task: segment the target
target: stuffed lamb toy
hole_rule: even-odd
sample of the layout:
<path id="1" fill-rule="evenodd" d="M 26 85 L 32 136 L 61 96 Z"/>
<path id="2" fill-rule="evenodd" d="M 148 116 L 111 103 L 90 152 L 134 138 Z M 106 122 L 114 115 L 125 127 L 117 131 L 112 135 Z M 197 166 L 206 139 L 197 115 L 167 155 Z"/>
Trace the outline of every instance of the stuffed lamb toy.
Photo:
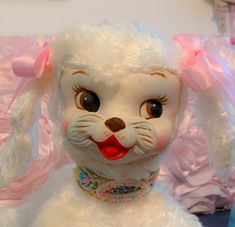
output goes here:
<path id="1" fill-rule="evenodd" d="M 53 135 L 55 144 L 67 151 L 76 164 L 73 169 L 63 168 L 52 175 L 47 184 L 19 205 L 14 207 L 0 207 L 0 226 L 9 227 L 125 227 L 129 226 L 142 227 L 197 227 L 201 226 L 196 216 L 190 214 L 167 192 L 167 188 L 158 182 L 159 167 L 170 151 L 170 146 L 176 135 L 179 126 L 184 117 L 184 110 L 190 89 L 196 92 L 198 107 L 201 112 L 201 125 L 205 129 L 210 160 L 220 176 L 227 176 L 234 160 L 232 149 L 234 145 L 233 110 L 235 104 L 233 79 L 223 61 L 205 50 L 206 44 L 200 36 L 174 36 L 174 47 L 165 45 L 154 33 L 141 30 L 133 25 L 89 25 L 74 23 L 57 35 L 52 43 L 46 43 L 40 48 L 16 57 L 12 63 L 15 74 L 22 78 L 19 88 L 16 93 L 16 98 L 12 113 L 12 134 L 0 155 L 0 184 L 3 188 L 22 174 L 23 164 L 31 152 L 29 130 L 37 119 L 36 103 L 42 95 L 49 95 L 49 115 L 54 127 Z"/>

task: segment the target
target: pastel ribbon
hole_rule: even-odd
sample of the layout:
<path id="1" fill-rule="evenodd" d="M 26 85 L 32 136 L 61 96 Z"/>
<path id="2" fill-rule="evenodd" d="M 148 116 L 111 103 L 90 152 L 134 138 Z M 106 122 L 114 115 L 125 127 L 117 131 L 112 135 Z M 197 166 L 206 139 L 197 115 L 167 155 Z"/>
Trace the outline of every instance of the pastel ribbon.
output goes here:
<path id="1" fill-rule="evenodd" d="M 182 35 L 178 35 L 173 38 L 173 42 L 179 43 L 181 47 L 185 53 L 185 57 L 181 64 L 181 70 L 180 75 L 183 82 L 195 92 L 202 92 L 207 90 L 212 87 L 216 81 L 218 82 L 224 91 L 227 97 L 235 109 L 235 88 L 231 73 L 227 65 L 223 59 L 218 56 L 215 56 L 205 51 L 202 46 L 202 39 L 198 36 Z"/>
<path id="2" fill-rule="evenodd" d="M 45 69 L 50 63 L 51 58 L 52 54 L 51 48 L 49 47 L 48 43 L 44 43 L 44 45 L 42 46 L 34 46 L 33 48 L 25 50 L 22 54 L 22 52 L 18 55 L 13 58 L 12 63 L 12 67 L 14 72 L 16 76 L 22 77 L 22 79 L 19 84 L 6 110 L 6 112 L 7 112 L 15 100 L 22 92 L 28 84 L 32 78 L 40 79 L 43 75 L 43 73 Z"/>
<path id="3" fill-rule="evenodd" d="M 43 72 L 46 66 L 50 63 L 51 51 L 51 50 L 47 43 L 46 43 L 41 47 L 35 47 L 31 49 L 27 50 L 19 55 L 13 58 L 12 63 L 14 73 L 18 76 L 26 78 L 40 78 L 43 74 Z"/>

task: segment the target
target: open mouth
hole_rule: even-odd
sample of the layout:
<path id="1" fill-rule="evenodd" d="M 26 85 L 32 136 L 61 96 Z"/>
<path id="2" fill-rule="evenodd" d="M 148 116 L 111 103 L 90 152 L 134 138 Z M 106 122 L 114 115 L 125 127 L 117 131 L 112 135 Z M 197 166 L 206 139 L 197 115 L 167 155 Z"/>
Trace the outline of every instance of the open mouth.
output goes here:
<path id="1" fill-rule="evenodd" d="M 112 160 L 116 160 L 121 158 L 126 155 L 130 148 L 127 148 L 121 145 L 114 135 L 113 135 L 104 141 L 100 142 L 95 141 L 91 138 L 97 145 L 99 149 L 99 150 L 103 156 L 107 159 Z"/>

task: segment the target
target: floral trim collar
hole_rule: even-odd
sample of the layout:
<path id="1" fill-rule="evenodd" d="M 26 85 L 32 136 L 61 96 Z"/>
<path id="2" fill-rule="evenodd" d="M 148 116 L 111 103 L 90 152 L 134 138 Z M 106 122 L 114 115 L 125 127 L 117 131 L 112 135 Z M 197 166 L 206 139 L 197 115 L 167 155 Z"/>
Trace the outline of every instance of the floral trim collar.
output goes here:
<path id="1" fill-rule="evenodd" d="M 124 202 L 144 197 L 148 193 L 151 191 L 152 187 L 156 181 L 159 171 L 151 172 L 148 178 L 144 178 L 140 180 L 134 179 L 128 179 L 118 182 L 114 180 L 98 174 L 89 169 L 85 167 L 76 167 L 74 170 L 74 174 L 79 185 L 82 190 L 93 196 L 98 199 L 112 203 L 115 202 Z"/>

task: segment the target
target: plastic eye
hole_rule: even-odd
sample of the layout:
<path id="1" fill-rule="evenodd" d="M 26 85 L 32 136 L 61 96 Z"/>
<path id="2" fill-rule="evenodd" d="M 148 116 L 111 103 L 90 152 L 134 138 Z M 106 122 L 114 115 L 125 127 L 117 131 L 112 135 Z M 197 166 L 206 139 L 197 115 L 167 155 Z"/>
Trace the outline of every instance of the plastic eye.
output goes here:
<path id="1" fill-rule="evenodd" d="M 141 116 L 147 119 L 155 118 L 159 118 L 162 114 L 163 110 L 162 104 L 159 100 L 155 99 L 151 99 L 146 101 L 141 105 L 140 110 L 140 116 Z"/>
<path id="2" fill-rule="evenodd" d="M 97 112 L 100 106 L 100 101 L 98 97 L 94 92 L 86 90 L 83 90 L 76 94 L 75 99 L 75 103 L 78 109 L 84 109 L 90 112 Z"/>

